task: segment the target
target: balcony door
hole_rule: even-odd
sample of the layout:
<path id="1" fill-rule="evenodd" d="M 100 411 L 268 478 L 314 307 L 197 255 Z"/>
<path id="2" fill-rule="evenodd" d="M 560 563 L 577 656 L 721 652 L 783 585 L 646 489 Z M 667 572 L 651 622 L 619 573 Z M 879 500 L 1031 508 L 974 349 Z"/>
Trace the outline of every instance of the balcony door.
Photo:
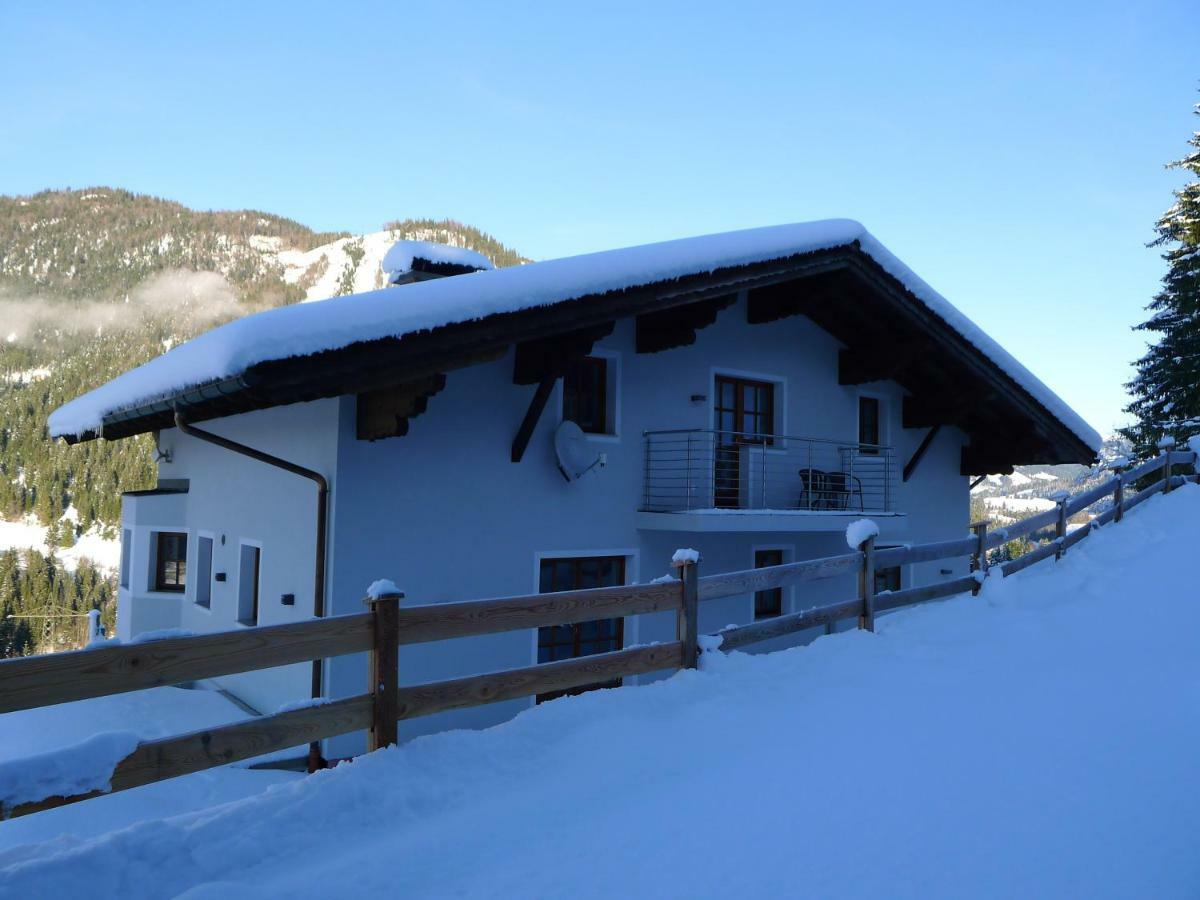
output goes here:
<path id="1" fill-rule="evenodd" d="M 538 663 L 546 663 L 623 649 L 623 619 L 619 617 L 572 624 L 538 628 Z M 540 564 L 539 591 L 543 593 L 617 586 L 625 583 L 625 558 L 620 556 L 543 559 Z M 562 696 L 582 693 L 589 690 L 620 686 L 622 680 L 616 679 L 581 687 L 538 695 L 536 699 L 540 703 Z"/>
<path id="2" fill-rule="evenodd" d="M 742 504 L 743 488 L 743 457 L 748 446 L 770 444 L 774 435 L 774 384 L 737 377 L 718 375 L 715 382 L 714 420 L 715 424 L 714 462 L 714 506 L 721 508 L 735 508 L 746 504 Z"/>

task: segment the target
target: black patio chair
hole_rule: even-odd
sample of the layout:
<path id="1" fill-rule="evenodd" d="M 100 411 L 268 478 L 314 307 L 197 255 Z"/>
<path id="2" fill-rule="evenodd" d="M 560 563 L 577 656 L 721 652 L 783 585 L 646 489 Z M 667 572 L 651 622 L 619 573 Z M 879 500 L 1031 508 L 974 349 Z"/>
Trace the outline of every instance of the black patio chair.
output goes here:
<path id="1" fill-rule="evenodd" d="M 803 466 L 799 471 L 802 487 L 800 501 L 800 508 L 818 509 L 849 510 L 852 498 L 857 495 L 860 511 L 865 511 L 865 505 L 861 480 L 856 476 L 850 476 L 845 473 L 836 471 L 826 471 Z"/>

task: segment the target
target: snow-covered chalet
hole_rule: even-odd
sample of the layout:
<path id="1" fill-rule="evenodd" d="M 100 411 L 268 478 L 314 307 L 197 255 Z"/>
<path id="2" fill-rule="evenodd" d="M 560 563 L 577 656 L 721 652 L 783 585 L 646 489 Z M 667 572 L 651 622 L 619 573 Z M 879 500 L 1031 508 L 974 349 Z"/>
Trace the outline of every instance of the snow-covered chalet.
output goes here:
<path id="1" fill-rule="evenodd" d="M 159 485 L 124 495 L 118 621 L 122 640 L 162 628 L 207 632 L 363 611 L 363 592 L 377 578 L 393 579 L 412 605 L 648 581 L 664 575 L 676 547 L 699 549 L 704 575 L 843 553 L 847 523 L 865 515 L 880 525 L 879 546 L 960 538 L 968 529 L 970 476 L 1011 471 L 1015 464 L 1092 462 L 1100 437 L 1058 397 L 855 222 L 832 220 L 691 238 L 498 269 L 474 252 L 414 242 L 398 243 L 384 263 L 394 287 L 275 309 L 220 326 L 58 409 L 50 418 L 51 435 L 73 442 L 154 434 L 159 452 Z M 431 681 L 674 639 L 674 616 L 658 614 L 404 647 L 402 683 Z M 362 692 L 366 662 L 358 656 L 227 677 L 221 686 L 264 713 L 314 694 L 337 698 Z M 853 585 L 835 580 L 701 604 L 701 630 L 766 618 L 852 595 Z M 401 735 L 494 724 L 537 701 L 530 698 L 401 722 Z M 966 575 L 964 558 L 878 572 L 878 591 Z M 353 736 L 332 741 L 326 755 L 353 754 L 362 742 Z"/>

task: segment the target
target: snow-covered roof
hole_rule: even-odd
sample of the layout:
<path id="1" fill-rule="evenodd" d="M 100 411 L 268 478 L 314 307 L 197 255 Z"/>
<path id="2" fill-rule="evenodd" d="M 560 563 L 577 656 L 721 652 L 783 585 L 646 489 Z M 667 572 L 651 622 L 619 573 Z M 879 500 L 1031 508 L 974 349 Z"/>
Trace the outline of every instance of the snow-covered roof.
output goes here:
<path id="1" fill-rule="evenodd" d="M 415 261 L 422 260 L 435 265 L 449 266 L 477 270 L 489 270 L 494 268 L 492 262 L 484 255 L 473 250 L 427 241 L 403 240 L 394 244 L 385 255 L 381 267 L 391 280 L 414 269 Z"/>
<path id="2" fill-rule="evenodd" d="M 184 344 L 53 411 L 48 422 L 52 436 L 74 438 L 98 435 L 108 416 L 170 401 L 184 392 L 237 377 L 259 364 L 346 348 L 359 343 L 407 336 L 448 326 L 588 297 L 602 303 L 602 294 L 855 245 L 1011 379 L 1092 451 L 1100 448 L 1101 437 L 1055 393 L 889 251 L 857 221 L 838 219 L 753 229 L 668 241 L 444 278 L 338 298 L 274 309 L 227 323 Z"/>

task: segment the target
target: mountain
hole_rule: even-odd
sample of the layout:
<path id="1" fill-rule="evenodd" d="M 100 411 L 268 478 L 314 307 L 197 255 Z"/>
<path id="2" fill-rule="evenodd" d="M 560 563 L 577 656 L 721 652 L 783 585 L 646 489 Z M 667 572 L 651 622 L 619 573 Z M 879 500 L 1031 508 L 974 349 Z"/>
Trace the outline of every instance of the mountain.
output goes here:
<path id="1" fill-rule="evenodd" d="M 319 233 L 295 221 L 260 211 L 197 211 L 168 200 L 105 187 L 49 191 L 27 196 L 0 196 L 0 615 L 58 604 L 71 611 L 105 604 L 104 584 L 84 556 L 111 572 L 121 492 L 151 486 L 155 479 L 154 446 L 149 435 L 111 443 L 96 441 L 72 447 L 47 439 L 46 417 L 53 408 L 221 322 L 271 307 L 384 287 L 380 262 L 389 245 L 400 239 L 430 240 L 481 251 L 500 267 L 527 262 L 524 256 L 478 229 L 452 220 L 400 219 L 371 234 Z M 9 620 L 0 618 L 0 656 L 38 645 L 37 635 L 20 637 Z M 61 643 L 45 636 L 42 646 Z"/>
<path id="2" fill-rule="evenodd" d="M 1017 466 L 1011 475 L 988 475 L 971 491 L 972 521 L 987 519 L 1000 527 L 1054 507 L 1055 503 L 1051 497 L 1061 491 L 1078 492 L 1087 489 L 1109 475 L 1103 465 L 1091 468 L 1074 464 Z M 1099 455 L 1102 465 L 1118 458 L 1132 456 L 1132 445 L 1123 437 L 1115 435 L 1104 441 Z"/>

